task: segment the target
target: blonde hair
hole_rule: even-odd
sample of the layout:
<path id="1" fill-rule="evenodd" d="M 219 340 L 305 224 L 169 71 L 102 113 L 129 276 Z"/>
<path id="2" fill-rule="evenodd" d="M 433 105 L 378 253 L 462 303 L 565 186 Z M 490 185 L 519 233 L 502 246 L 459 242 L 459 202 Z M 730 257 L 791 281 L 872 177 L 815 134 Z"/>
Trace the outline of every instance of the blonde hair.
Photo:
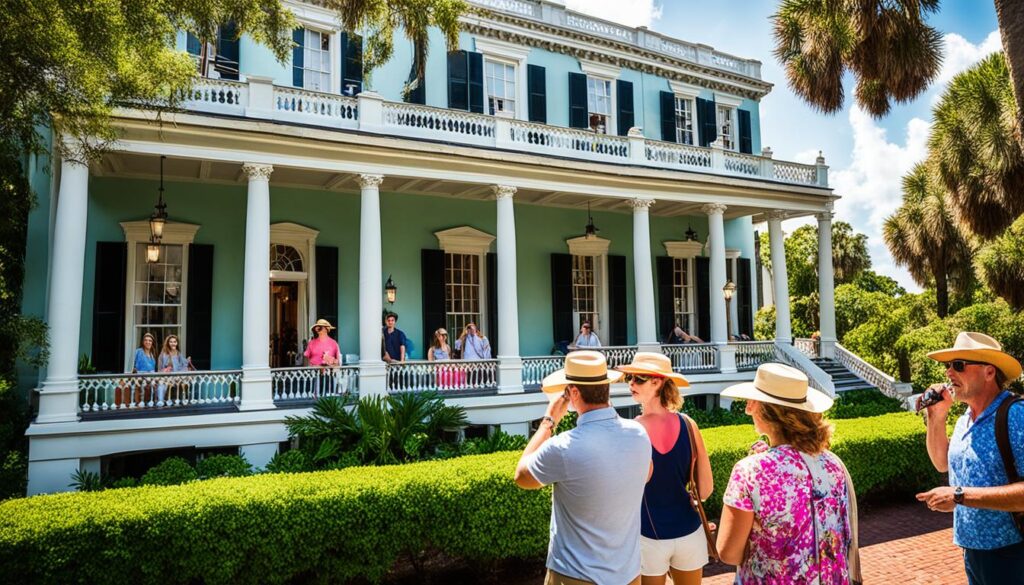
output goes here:
<path id="1" fill-rule="evenodd" d="M 437 328 L 434 332 L 430 347 L 434 349 L 447 349 L 448 345 L 446 341 L 442 341 L 440 335 L 443 330 L 447 334 L 444 328 Z"/>
<path id="2" fill-rule="evenodd" d="M 171 355 L 171 349 L 169 343 L 172 338 L 178 342 L 176 350 L 180 354 L 182 350 L 180 340 L 177 335 L 171 334 L 164 338 L 161 350 L 160 355 Z"/>
<path id="3" fill-rule="evenodd" d="M 774 434 L 782 438 L 783 442 L 792 446 L 799 451 L 812 455 L 823 452 L 829 448 L 834 429 L 834 426 L 825 419 L 822 414 L 760 401 L 760 415 L 764 424 L 770 427 Z"/>
<path id="4" fill-rule="evenodd" d="M 668 378 L 664 378 L 664 382 L 659 389 L 659 396 L 661 405 L 670 411 L 677 411 L 683 406 L 683 398 L 673 379 Z"/>

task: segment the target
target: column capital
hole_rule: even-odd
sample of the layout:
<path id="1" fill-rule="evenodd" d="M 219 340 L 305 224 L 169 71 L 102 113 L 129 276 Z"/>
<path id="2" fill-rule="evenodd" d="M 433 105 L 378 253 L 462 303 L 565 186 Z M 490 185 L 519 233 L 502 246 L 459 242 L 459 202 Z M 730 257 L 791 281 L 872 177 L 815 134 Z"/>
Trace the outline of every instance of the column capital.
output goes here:
<path id="1" fill-rule="evenodd" d="M 370 188 L 379 188 L 384 179 L 383 175 L 375 174 L 360 174 L 357 180 L 361 189 Z"/>
<path id="2" fill-rule="evenodd" d="M 818 221 L 821 222 L 829 222 L 835 217 L 835 213 L 831 211 L 824 211 L 815 214 Z"/>
<path id="3" fill-rule="evenodd" d="M 727 210 L 727 206 L 721 203 L 709 203 L 702 206 L 701 211 L 708 215 L 722 215 Z"/>
<path id="4" fill-rule="evenodd" d="M 770 210 L 765 213 L 766 218 L 770 221 L 782 221 L 787 219 L 787 212 L 780 210 Z"/>
<path id="5" fill-rule="evenodd" d="M 242 168 L 243 172 L 247 175 L 250 180 L 257 179 L 265 179 L 269 180 L 270 176 L 273 171 L 273 166 L 268 164 L 250 163 L 243 163 Z"/>
<path id="6" fill-rule="evenodd" d="M 630 204 L 634 211 L 634 212 L 647 211 L 656 203 L 655 199 L 649 198 L 637 197 L 630 200 Z"/>
<path id="7" fill-rule="evenodd" d="M 492 185 L 491 189 L 496 199 L 513 198 L 517 191 L 517 187 L 509 185 Z"/>

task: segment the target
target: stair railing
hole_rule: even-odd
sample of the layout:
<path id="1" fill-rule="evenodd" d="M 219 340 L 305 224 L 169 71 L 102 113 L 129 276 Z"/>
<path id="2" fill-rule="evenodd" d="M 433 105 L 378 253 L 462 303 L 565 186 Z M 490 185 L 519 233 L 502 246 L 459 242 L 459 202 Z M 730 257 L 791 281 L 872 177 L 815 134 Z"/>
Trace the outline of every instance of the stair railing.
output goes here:
<path id="1" fill-rule="evenodd" d="M 779 361 L 803 371 L 808 377 L 810 386 L 824 392 L 830 396 L 835 397 L 835 388 L 831 376 L 817 365 L 805 354 L 791 344 L 783 343 L 775 343 L 775 355 Z"/>
<path id="2" fill-rule="evenodd" d="M 883 394 L 903 401 L 913 392 L 911 384 L 898 381 L 867 362 L 838 343 L 835 344 L 835 354 L 836 360 L 850 371 L 862 379 L 878 388 Z"/>

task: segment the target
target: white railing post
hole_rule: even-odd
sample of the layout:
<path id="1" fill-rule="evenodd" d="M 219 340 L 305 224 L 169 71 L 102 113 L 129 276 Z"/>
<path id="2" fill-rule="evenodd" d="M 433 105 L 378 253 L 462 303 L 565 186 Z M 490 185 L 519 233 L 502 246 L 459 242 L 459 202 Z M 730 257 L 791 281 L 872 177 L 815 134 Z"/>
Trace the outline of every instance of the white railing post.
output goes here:
<path id="1" fill-rule="evenodd" d="M 494 125 L 495 123 L 495 147 L 500 149 L 513 150 L 523 150 L 516 147 L 512 139 L 512 131 L 513 117 L 511 113 L 502 111 L 495 114 Z"/>
<path id="2" fill-rule="evenodd" d="M 824 187 L 828 187 L 829 183 L 828 176 L 828 171 L 829 167 L 825 164 L 825 159 L 821 151 L 819 151 L 819 155 L 816 159 L 816 167 L 817 185 Z"/>
<path id="3" fill-rule="evenodd" d="M 248 85 L 248 103 L 244 105 L 245 117 L 265 119 L 272 119 L 274 115 L 274 92 L 273 79 L 269 77 L 247 75 Z"/>
<path id="4" fill-rule="evenodd" d="M 357 97 L 359 117 L 359 130 L 368 132 L 381 133 L 383 130 L 383 97 L 375 92 L 371 90 L 361 92 Z"/>
<path id="5" fill-rule="evenodd" d="M 771 148 L 766 146 L 762 150 L 760 163 L 761 163 L 760 173 L 763 178 L 768 179 L 774 179 L 774 161 L 772 160 L 773 152 Z"/>
<path id="6" fill-rule="evenodd" d="M 722 172 L 726 171 L 726 163 L 723 140 L 719 137 L 710 144 L 711 150 L 711 169 L 717 172 Z"/>
<path id="7" fill-rule="evenodd" d="M 631 127 L 628 132 L 627 137 L 629 145 L 629 157 L 632 164 L 644 165 L 648 164 L 646 152 L 646 141 L 640 127 Z"/>

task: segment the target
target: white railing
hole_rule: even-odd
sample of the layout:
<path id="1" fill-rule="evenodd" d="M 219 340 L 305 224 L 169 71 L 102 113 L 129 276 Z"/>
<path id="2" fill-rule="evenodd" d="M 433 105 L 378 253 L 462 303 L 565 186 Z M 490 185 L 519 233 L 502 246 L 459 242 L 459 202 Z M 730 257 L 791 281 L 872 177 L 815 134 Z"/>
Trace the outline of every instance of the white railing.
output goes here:
<path id="1" fill-rule="evenodd" d="M 820 356 L 819 349 L 819 341 L 811 338 L 797 338 L 793 340 L 793 346 L 799 351 L 810 358 L 816 358 Z"/>
<path id="2" fill-rule="evenodd" d="M 274 108 L 277 118 L 287 119 L 293 117 L 300 121 L 306 121 L 314 123 L 320 122 L 332 126 L 354 128 L 358 126 L 358 103 L 355 98 L 332 94 L 299 89 L 274 86 Z"/>
<path id="3" fill-rule="evenodd" d="M 818 366 L 806 355 L 791 345 L 783 343 L 775 343 L 775 356 L 777 360 L 785 364 L 803 371 L 808 377 L 810 386 L 822 391 L 830 396 L 835 397 L 835 388 L 830 375 Z"/>
<path id="4" fill-rule="evenodd" d="M 850 371 L 865 381 L 877 387 L 880 391 L 888 396 L 902 400 L 913 392 L 912 384 L 900 382 L 867 362 L 841 345 L 836 342 L 835 349 L 835 359 Z"/>
<path id="5" fill-rule="evenodd" d="M 239 403 L 241 396 L 241 370 L 226 371 L 200 371 L 172 373 L 118 374 L 84 375 L 79 376 L 80 405 L 81 411 L 87 413 L 111 411 L 169 410 L 174 408 L 233 404 Z"/>
<path id="6" fill-rule="evenodd" d="M 734 152 L 725 150 L 724 153 L 724 164 L 727 171 L 738 174 L 758 177 L 761 173 L 761 158 L 752 155 Z"/>
<path id="7" fill-rule="evenodd" d="M 494 117 L 455 110 L 392 102 L 385 102 L 383 109 L 383 127 L 397 129 L 403 136 L 422 137 L 431 139 L 456 138 L 463 142 L 485 145 L 493 145 L 495 137 Z"/>
<path id="8" fill-rule="evenodd" d="M 730 342 L 730 345 L 735 346 L 736 350 L 735 357 L 737 370 L 752 370 L 757 368 L 761 364 L 774 361 L 776 358 L 775 345 L 774 341 L 752 341 L 750 342 Z"/>
<path id="9" fill-rule="evenodd" d="M 674 168 L 697 168 L 708 169 L 712 167 L 712 152 L 710 148 L 699 147 L 690 145 L 656 141 L 646 141 L 645 156 L 647 161 Z"/>
<path id="10" fill-rule="evenodd" d="M 423 391 L 456 392 L 475 390 L 497 390 L 497 359 L 487 360 L 410 361 L 387 364 L 387 388 L 389 392 L 410 392 Z"/>
<path id="11" fill-rule="evenodd" d="M 812 165 L 807 165 L 793 162 L 775 161 L 773 167 L 773 174 L 772 178 L 779 181 L 802 184 L 814 185 L 818 183 L 816 166 Z"/>
<path id="12" fill-rule="evenodd" d="M 289 400 L 315 400 L 324 396 L 344 396 L 351 395 L 358 396 L 358 366 L 320 367 L 306 367 L 275 368 L 271 370 L 273 397 L 274 401 Z"/>
<path id="13" fill-rule="evenodd" d="M 205 78 L 198 78 L 180 99 L 194 109 L 198 104 L 202 110 L 220 113 L 242 115 L 248 100 L 249 84 L 242 82 Z"/>
<path id="14" fill-rule="evenodd" d="M 563 156 L 576 156 L 585 155 L 585 158 L 618 162 L 627 161 L 630 156 L 630 145 L 627 138 L 594 132 L 589 130 L 559 127 L 519 121 L 509 121 L 509 136 L 510 146 L 533 152 Z"/>
<path id="15" fill-rule="evenodd" d="M 718 357 L 718 352 L 713 344 L 706 343 L 704 344 L 665 344 L 661 346 L 662 352 L 669 357 L 672 363 L 673 371 L 680 373 L 714 371 L 719 370 Z"/>
<path id="16" fill-rule="evenodd" d="M 603 353 L 606 359 L 608 368 L 614 368 L 631 363 L 637 351 L 637 346 L 604 346 L 602 347 L 589 347 L 584 349 L 597 351 Z"/>
<path id="17" fill-rule="evenodd" d="M 527 388 L 539 387 L 545 377 L 564 366 L 564 356 L 531 356 L 522 358 L 522 378 L 523 386 Z"/>

